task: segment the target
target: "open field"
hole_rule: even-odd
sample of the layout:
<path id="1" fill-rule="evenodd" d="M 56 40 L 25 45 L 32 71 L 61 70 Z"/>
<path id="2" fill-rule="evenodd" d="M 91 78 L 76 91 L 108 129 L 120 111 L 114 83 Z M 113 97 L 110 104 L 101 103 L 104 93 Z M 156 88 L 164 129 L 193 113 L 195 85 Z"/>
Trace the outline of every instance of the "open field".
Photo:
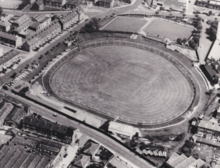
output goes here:
<path id="1" fill-rule="evenodd" d="M 6 0 L 0 0 L 0 7 L 5 8 L 13 9 L 17 9 L 20 4 L 22 3 L 22 0 L 8 0 L 10 1 Z"/>
<path id="2" fill-rule="evenodd" d="M 119 120 L 135 123 L 154 124 L 168 121 L 180 115 L 186 110 L 187 110 L 192 101 L 193 95 L 193 91 L 188 81 L 178 69 L 171 63 L 167 60 L 151 52 L 135 48 L 123 46 L 102 46 L 104 47 L 89 48 L 81 52 L 75 57 L 70 58 L 55 71 L 54 72 L 50 79 L 50 85 L 54 93 L 63 99 L 74 103 L 81 104 L 113 118 L 119 116 Z"/>
<path id="3" fill-rule="evenodd" d="M 176 23 L 160 19 L 156 18 L 155 17 L 144 29 L 144 31 L 146 34 L 159 35 L 160 38 L 162 38 L 166 37 L 172 40 L 176 40 L 178 38 L 189 38 L 190 35 L 193 30 L 193 28 L 187 27 L 184 26 Z"/>
<path id="4" fill-rule="evenodd" d="M 138 32 L 147 22 L 147 20 L 143 18 L 137 18 L 133 19 L 135 18 L 125 17 L 119 17 L 117 18 L 108 24 L 104 28 L 103 30 L 115 31 L 130 32 Z"/>

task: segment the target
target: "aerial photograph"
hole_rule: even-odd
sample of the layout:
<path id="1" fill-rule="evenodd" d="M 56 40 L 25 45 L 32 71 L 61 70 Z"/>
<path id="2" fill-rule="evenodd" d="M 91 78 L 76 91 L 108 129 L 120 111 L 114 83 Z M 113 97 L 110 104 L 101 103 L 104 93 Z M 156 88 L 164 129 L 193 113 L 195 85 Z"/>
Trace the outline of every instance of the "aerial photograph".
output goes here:
<path id="1" fill-rule="evenodd" d="M 220 168 L 220 0 L 0 0 L 0 168 Z"/>

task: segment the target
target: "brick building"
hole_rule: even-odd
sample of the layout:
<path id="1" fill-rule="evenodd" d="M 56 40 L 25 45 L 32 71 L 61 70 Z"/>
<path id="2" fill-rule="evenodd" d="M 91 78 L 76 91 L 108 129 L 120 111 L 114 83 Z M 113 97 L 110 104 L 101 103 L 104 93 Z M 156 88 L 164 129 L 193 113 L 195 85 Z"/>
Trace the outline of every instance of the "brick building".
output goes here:
<path id="1" fill-rule="evenodd" d="M 8 45 L 9 45 L 13 47 L 17 47 L 22 45 L 22 38 L 17 36 L 18 35 L 14 35 L 3 32 L 0 32 L 0 42 L 5 44 Z"/>
<path id="2" fill-rule="evenodd" d="M 28 116 L 24 117 L 23 122 L 22 120 L 21 126 L 24 131 L 33 132 L 35 132 L 42 135 L 42 136 L 51 137 L 57 138 L 61 140 L 62 142 L 70 144 L 72 140 L 73 131 L 74 130 L 70 128 L 56 123 L 54 123 L 42 118 L 38 118 L 31 115 L 32 116 Z"/>
<path id="3" fill-rule="evenodd" d="M 51 7 L 62 8 L 66 2 L 66 0 L 45 0 L 44 3 L 45 6 Z"/>
<path id="4" fill-rule="evenodd" d="M 6 32 L 10 30 L 10 23 L 9 22 L 0 20 L 0 31 L 2 31 Z"/>
<path id="5" fill-rule="evenodd" d="M 99 6 L 109 8 L 113 8 L 114 4 L 114 0 L 98 0 L 96 4 Z"/>
<path id="6" fill-rule="evenodd" d="M 78 15 L 76 11 L 72 11 L 66 14 L 60 19 L 61 29 L 64 30 L 68 27 L 75 23 L 77 23 L 78 19 Z"/>

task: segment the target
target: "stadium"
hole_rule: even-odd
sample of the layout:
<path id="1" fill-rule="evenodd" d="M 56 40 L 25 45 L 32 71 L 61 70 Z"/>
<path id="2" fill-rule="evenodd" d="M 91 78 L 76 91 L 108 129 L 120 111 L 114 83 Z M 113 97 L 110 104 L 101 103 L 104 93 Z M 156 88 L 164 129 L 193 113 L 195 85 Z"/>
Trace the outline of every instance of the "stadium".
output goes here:
<path id="1" fill-rule="evenodd" d="M 99 41 L 89 43 L 83 46 L 79 51 L 71 53 L 65 58 L 59 61 L 47 74 L 47 81 L 45 83 L 56 98 L 70 104 L 86 109 L 91 112 L 101 116 L 122 122 L 134 125 L 156 125 L 170 122 L 184 114 L 192 107 L 196 93 L 194 85 L 191 79 L 190 73 L 184 65 L 172 56 L 165 52 L 146 45 L 123 41 Z"/>

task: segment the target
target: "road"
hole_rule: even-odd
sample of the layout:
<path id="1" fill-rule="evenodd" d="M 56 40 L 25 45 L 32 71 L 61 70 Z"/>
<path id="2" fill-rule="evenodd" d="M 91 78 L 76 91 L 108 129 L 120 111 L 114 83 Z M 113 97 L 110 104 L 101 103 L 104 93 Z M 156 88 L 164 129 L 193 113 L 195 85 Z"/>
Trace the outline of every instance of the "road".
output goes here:
<path id="1" fill-rule="evenodd" d="M 109 149 L 110 150 L 117 156 L 122 156 L 125 160 L 130 162 L 130 164 L 137 168 L 154 168 L 154 166 L 153 166 L 146 161 L 135 154 L 122 145 L 118 143 L 113 139 L 98 131 L 94 129 L 76 121 L 72 120 L 58 114 L 57 117 L 53 117 L 54 112 L 46 108 L 32 102 L 20 96 L 14 94 L 10 92 L 3 90 L 2 92 L 13 98 L 18 100 L 30 106 L 31 106 L 31 111 L 34 111 L 39 114 L 52 121 L 57 122 L 63 125 L 70 126 L 77 128 L 83 133 L 87 135 L 92 139 L 93 139 Z"/>

